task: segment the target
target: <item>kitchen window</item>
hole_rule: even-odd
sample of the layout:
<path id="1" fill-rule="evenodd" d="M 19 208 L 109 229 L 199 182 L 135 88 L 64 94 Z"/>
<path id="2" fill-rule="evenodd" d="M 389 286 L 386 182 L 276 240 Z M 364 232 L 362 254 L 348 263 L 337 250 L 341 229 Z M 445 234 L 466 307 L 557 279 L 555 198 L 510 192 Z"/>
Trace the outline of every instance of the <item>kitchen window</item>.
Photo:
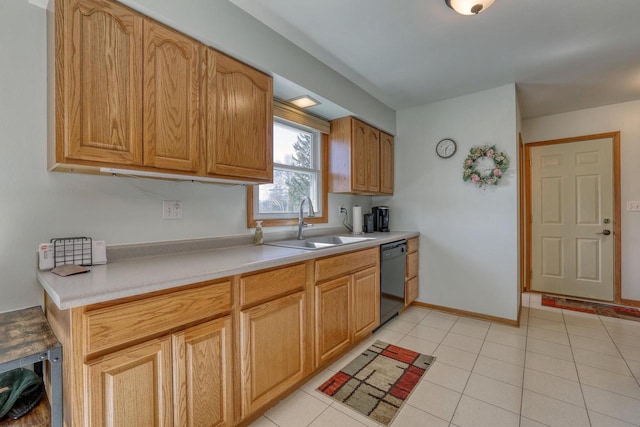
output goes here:
<path id="1" fill-rule="evenodd" d="M 307 219 L 308 203 L 304 204 L 305 221 L 313 223 L 327 222 L 327 147 L 326 134 L 313 127 L 279 117 L 274 117 L 273 130 L 273 182 L 249 187 L 247 197 L 248 227 L 255 227 L 255 220 L 263 220 L 263 226 L 297 225 L 300 204 L 305 196 L 309 196 L 313 203 L 315 218 Z M 279 108 L 273 108 L 277 114 Z M 305 113 L 297 112 L 298 116 Z"/>

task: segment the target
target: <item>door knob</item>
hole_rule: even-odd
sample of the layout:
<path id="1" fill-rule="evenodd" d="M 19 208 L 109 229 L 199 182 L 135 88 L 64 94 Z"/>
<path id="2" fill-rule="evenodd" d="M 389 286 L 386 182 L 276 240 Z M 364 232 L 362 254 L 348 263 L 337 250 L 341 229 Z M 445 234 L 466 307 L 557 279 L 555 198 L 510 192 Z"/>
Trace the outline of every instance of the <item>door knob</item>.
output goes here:
<path id="1" fill-rule="evenodd" d="M 611 234 L 611 231 L 607 229 L 603 230 L 601 233 L 597 233 L 595 234 L 603 235 L 607 236 Z"/>

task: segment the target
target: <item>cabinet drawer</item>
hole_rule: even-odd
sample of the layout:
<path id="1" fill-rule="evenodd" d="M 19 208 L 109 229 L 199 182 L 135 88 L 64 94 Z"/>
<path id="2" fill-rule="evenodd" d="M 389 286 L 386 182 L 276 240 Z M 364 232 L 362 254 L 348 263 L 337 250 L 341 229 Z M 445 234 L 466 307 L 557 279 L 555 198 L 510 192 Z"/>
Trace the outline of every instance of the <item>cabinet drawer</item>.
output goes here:
<path id="1" fill-rule="evenodd" d="M 377 263 L 379 259 L 379 247 L 374 248 L 331 257 L 322 259 L 315 262 L 315 281 L 318 282 L 359 270 Z"/>
<path id="2" fill-rule="evenodd" d="M 231 309 L 231 282 L 227 280 L 222 282 L 210 283 L 200 287 L 187 289 L 171 293 L 141 299 L 85 312 L 83 316 L 85 325 L 85 353 L 92 353 L 161 333 L 177 327 L 222 313 Z"/>
<path id="3" fill-rule="evenodd" d="M 418 251 L 419 245 L 419 240 L 418 236 L 413 238 L 407 240 L 407 252 L 410 253 Z"/>
<path id="4" fill-rule="evenodd" d="M 242 277 L 240 282 L 241 304 L 243 306 L 270 299 L 297 290 L 303 290 L 306 280 L 306 272 L 305 263 L 286 267 L 250 275 Z"/>
<path id="5" fill-rule="evenodd" d="M 415 252 L 407 254 L 406 273 L 406 278 L 410 278 L 414 277 L 418 275 L 419 267 L 419 252 Z"/>

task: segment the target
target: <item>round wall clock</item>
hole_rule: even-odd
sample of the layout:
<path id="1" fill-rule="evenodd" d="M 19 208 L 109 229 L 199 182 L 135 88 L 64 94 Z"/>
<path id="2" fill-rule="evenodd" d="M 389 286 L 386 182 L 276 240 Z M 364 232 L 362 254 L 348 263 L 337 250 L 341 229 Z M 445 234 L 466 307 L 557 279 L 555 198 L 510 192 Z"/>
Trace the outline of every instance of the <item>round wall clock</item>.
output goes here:
<path id="1" fill-rule="evenodd" d="M 436 152 L 438 156 L 444 159 L 452 157 L 455 153 L 457 148 L 455 141 L 449 138 L 445 138 L 438 142 L 436 146 Z"/>

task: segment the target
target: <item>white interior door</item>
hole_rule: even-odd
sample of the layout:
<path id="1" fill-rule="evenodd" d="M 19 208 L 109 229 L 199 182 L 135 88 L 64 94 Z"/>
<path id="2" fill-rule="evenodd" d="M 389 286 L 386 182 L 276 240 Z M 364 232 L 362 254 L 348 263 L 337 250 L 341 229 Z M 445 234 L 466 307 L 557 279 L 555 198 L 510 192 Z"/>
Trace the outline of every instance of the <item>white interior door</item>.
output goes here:
<path id="1" fill-rule="evenodd" d="M 612 138 L 592 140 L 532 147 L 530 151 L 531 167 L 531 270 L 531 290 L 611 301 L 614 297 L 614 239 L 613 142 Z"/>

